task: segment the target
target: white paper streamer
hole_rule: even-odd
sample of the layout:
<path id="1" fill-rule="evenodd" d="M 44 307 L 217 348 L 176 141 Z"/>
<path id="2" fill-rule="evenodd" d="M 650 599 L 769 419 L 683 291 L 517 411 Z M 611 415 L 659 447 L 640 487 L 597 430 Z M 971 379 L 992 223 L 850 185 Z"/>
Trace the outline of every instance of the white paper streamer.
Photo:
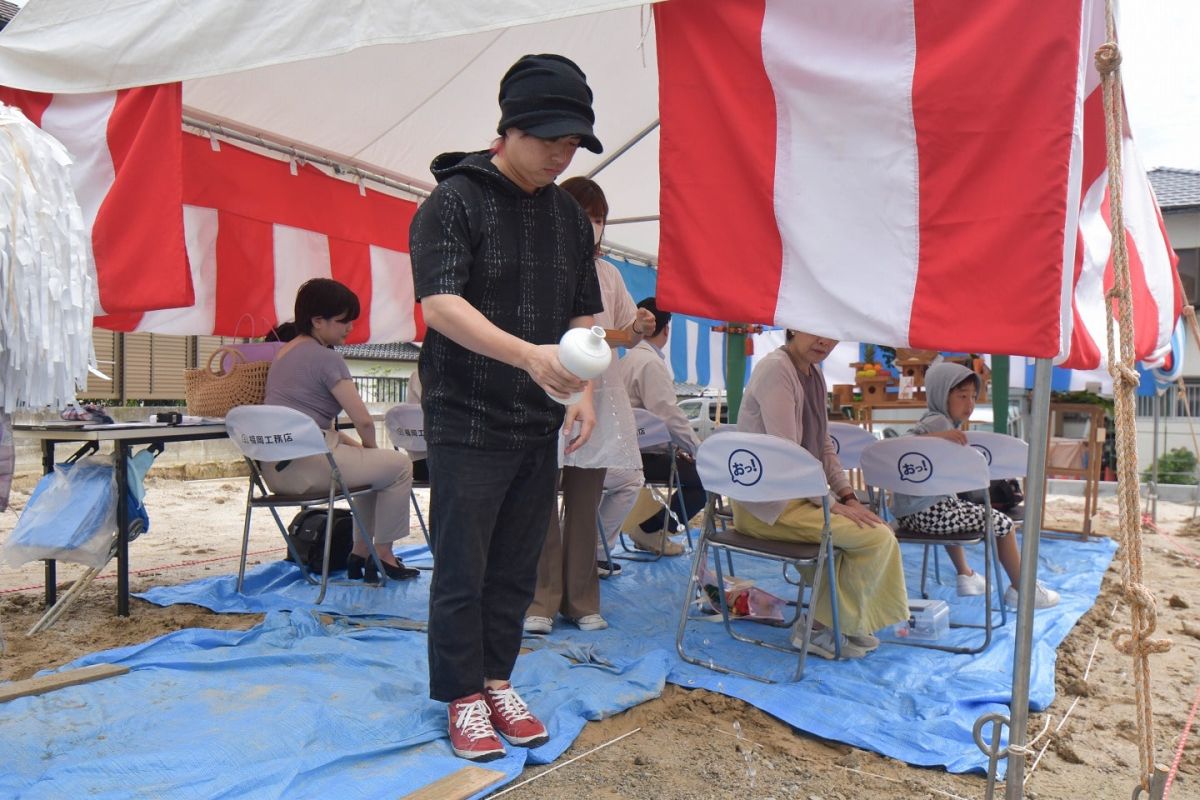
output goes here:
<path id="1" fill-rule="evenodd" d="M 75 399 L 76 387 L 85 387 L 89 365 L 95 365 L 91 336 L 94 308 L 94 289 L 87 268 L 89 238 L 69 175 L 70 155 L 59 142 L 29 121 L 20 110 L 0 103 L 0 412 L 9 413 L 19 407 L 63 407 Z"/>

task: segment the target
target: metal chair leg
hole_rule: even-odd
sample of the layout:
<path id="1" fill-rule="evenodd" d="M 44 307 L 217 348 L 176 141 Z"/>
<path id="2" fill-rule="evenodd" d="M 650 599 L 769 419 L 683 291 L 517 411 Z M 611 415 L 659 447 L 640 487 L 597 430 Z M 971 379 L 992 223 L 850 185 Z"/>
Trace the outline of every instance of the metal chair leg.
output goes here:
<path id="1" fill-rule="evenodd" d="M 410 489 L 410 496 L 413 508 L 417 516 L 427 547 L 431 547 L 429 538 L 428 529 L 423 515 L 414 489 Z"/>

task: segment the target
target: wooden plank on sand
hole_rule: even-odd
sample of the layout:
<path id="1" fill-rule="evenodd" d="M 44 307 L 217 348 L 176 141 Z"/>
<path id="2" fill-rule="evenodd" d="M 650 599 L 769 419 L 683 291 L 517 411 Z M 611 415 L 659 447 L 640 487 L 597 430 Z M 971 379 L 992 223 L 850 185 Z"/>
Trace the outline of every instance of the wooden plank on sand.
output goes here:
<path id="1" fill-rule="evenodd" d="M 46 675 L 0 685 L 0 703 L 21 697 L 36 695 L 66 687 L 95 681 L 129 672 L 129 667 L 112 664 L 97 664 L 86 667 Z"/>
<path id="2" fill-rule="evenodd" d="M 455 772 L 404 796 L 401 800 L 462 800 L 479 792 L 504 778 L 506 773 L 474 766 L 464 766 Z"/>

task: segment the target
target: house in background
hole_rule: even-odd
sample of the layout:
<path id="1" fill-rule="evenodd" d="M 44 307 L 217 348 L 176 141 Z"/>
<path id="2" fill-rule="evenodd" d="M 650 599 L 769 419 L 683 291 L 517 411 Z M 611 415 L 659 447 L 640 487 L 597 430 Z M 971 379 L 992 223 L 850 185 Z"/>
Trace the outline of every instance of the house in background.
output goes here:
<path id="1" fill-rule="evenodd" d="M 1163 397 L 1139 397 L 1137 402 L 1139 467 L 1144 469 L 1151 464 L 1155 449 L 1154 430 L 1155 405 L 1159 413 L 1157 450 L 1160 454 L 1175 448 L 1195 449 L 1193 430 L 1200 434 L 1200 391 L 1200 350 L 1190 333 L 1185 336 L 1185 351 L 1182 375 L 1186 390 L 1182 392 L 1172 386 Z M 1186 297 L 1193 307 L 1200 303 L 1200 170 L 1157 168 L 1148 173 L 1162 212 L 1169 239 L 1179 257 L 1178 272 Z"/>
<path id="2" fill-rule="evenodd" d="M 104 375 L 89 374 L 86 390 L 79 397 L 112 405 L 177 403 L 184 399 L 184 370 L 207 365 L 212 354 L 223 345 L 242 341 L 234 338 L 211 336 L 187 336 L 141 333 L 118 333 L 101 329 L 93 329 L 93 338 L 99 370 Z M 408 378 L 416 368 L 419 347 L 406 343 L 345 345 L 337 349 L 344 355 L 360 393 L 366 402 L 393 405 L 404 401 L 407 395 Z"/>

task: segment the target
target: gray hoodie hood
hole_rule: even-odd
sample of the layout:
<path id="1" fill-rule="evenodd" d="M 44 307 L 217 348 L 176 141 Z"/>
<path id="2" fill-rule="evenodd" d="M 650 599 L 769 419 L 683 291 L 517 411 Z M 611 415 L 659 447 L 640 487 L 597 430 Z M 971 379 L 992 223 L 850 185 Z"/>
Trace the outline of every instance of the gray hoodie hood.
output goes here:
<path id="1" fill-rule="evenodd" d="M 930 367 L 925 376 L 925 386 L 927 410 L 919 422 L 924 422 L 932 415 L 941 415 L 949 419 L 948 396 L 953 388 L 969 378 L 973 379 L 977 395 L 981 387 L 980 377 L 970 369 L 952 362 L 940 362 Z"/>
<path id="2" fill-rule="evenodd" d="M 926 373 L 925 384 L 927 411 L 910 431 L 909 435 L 922 435 L 950 430 L 956 426 L 948 412 L 948 397 L 951 390 L 965 380 L 973 377 L 977 392 L 981 384 L 979 376 L 967 368 L 955 363 L 941 362 L 930 367 Z M 950 496 L 923 497 L 892 493 L 891 511 L 899 518 L 909 516 L 932 506 Z"/>

